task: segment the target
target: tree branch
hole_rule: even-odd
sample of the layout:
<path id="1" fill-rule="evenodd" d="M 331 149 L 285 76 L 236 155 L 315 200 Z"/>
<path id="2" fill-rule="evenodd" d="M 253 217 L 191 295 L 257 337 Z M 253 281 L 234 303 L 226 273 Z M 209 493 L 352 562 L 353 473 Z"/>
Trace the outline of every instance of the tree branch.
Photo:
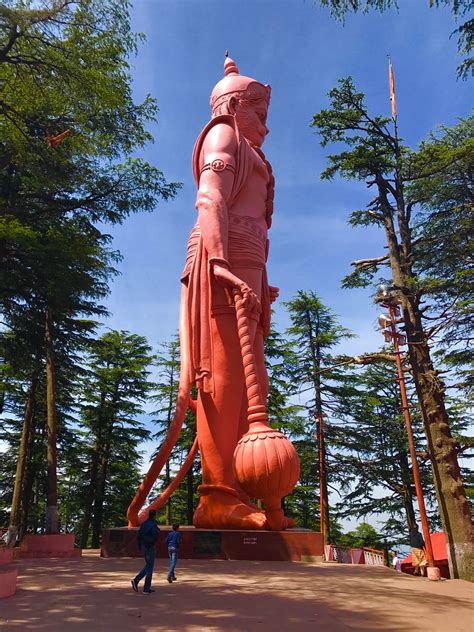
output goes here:
<path id="1" fill-rule="evenodd" d="M 388 254 L 373 258 L 362 259 L 351 262 L 351 266 L 355 267 L 359 271 L 388 262 L 389 260 L 389 255 Z"/>

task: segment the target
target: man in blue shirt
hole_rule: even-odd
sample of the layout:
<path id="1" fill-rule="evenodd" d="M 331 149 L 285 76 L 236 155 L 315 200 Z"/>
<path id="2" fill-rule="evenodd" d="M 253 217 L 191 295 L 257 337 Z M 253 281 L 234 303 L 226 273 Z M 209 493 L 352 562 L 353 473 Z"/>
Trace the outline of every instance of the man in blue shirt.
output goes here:
<path id="1" fill-rule="evenodd" d="M 178 555 L 179 546 L 181 538 L 181 534 L 178 532 L 179 524 L 173 524 L 172 527 L 173 531 L 169 533 L 166 539 L 166 543 L 168 548 L 168 552 L 170 560 L 170 565 L 168 574 L 167 579 L 170 584 L 177 579 L 174 573 L 177 561 Z"/>
<path id="2" fill-rule="evenodd" d="M 132 587 L 135 592 L 138 592 L 138 585 L 142 578 L 146 576 L 143 591 L 144 594 L 149 594 L 155 592 L 151 587 L 152 578 L 155 558 L 155 548 L 160 532 L 155 519 L 156 515 L 156 510 L 150 510 L 148 517 L 141 525 L 138 534 L 138 545 L 144 556 L 145 562 L 145 566 L 135 578 L 131 580 Z"/>

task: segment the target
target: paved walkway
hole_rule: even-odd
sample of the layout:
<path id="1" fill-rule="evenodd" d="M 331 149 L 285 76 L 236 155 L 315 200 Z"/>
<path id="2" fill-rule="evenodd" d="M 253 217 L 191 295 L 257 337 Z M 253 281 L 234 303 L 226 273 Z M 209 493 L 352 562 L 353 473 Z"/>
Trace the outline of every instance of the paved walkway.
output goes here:
<path id="1" fill-rule="evenodd" d="M 474 619 L 472 605 L 473 585 L 459 580 L 435 583 L 401 574 L 386 568 L 307 563 L 180 560 L 177 569 L 178 581 L 171 585 L 166 582 L 165 560 L 157 560 L 154 586 L 156 592 L 150 595 L 136 594 L 131 590 L 130 579 L 137 571 L 141 560 L 126 558 L 102 559 L 89 553 L 79 560 L 20 560 L 18 591 L 14 597 L 0 601 L 0 628 L 1 632 L 22 631 L 73 632 L 77 630 L 122 632 L 181 631 L 281 632 L 395 631 L 472 632 Z"/>

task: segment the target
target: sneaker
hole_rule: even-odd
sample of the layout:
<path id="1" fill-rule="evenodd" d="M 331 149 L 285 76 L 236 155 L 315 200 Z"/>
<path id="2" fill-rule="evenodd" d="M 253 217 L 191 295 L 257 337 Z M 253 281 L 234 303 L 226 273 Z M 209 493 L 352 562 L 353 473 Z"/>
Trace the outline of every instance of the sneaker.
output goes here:
<path id="1" fill-rule="evenodd" d="M 169 577 L 167 577 L 168 584 L 169 582 L 170 584 L 173 583 L 173 579 Z"/>
<path id="2" fill-rule="evenodd" d="M 177 581 L 177 577 L 173 575 L 172 579 L 173 581 Z"/>
<path id="3" fill-rule="evenodd" d="M 138 585 L 134 578 L 131 581 L 132 589 L 136 592 L 138 592 Z"/>
<path id="4" fill-rule="evenodd" d="M 146 594 L 154 593 L 155 591 L 154 589 L 150 589 L 148 590 L 143 590 L 143 593 Z"/>

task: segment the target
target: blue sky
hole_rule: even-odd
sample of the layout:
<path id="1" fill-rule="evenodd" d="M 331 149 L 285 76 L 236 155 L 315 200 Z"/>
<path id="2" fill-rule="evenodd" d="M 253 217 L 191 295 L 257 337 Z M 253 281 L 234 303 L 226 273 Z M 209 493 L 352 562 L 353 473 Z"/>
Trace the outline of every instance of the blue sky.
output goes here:
<path id="1" fill-rule="evenodd" d="M 132 12 L 132 26 L 148 37 L 132 63 L 135 96 L 138 101 L 149 93 L 157 99 L 160 109 L 158 124 L 149 127 L 156 141 L 141 154 L 163 171 L 167 179 L 184 183 L 175 200 L 159 204 L 155 212 L 131 217 L 123 226 L 113 230 L 116 247 L 124 254 L 120 276 L 114 283 L 107 305 L 113 314 L 106 325 L 143 334 L 154 344 L 169 339 L 177 329 L 180 278 L 188 233 L 195 220 L 195 187 L 191 170 L 191 152 L 198 133 L 209 118 L 209 93 L 223 74 L 224 51 L 228 49 L 242 72 L 272 86 L 272 98 L 268 122 L 270 133 L 263 148 L 273 166 L 276 179 L 275 208 L 269 264 L 269 282 L 281 288 L 281 300 L 289 300 L 299 289 L 314 290 L 339 315 L 343 324 L 359 335 L 340 351 L 358 353 L 377 347 L 382 339 L 374 327 L 377 314 L 368 290 L 341 290 L 340 281 L 350 270 L 351 260 L 383 254 L 383 236 L 378 230 L 354 229 L 346 224 L 350 210 L 365 206 L 370 197 L 363 183 L 319 180 L 329 148 L 322 149 L 309 124 L 314 114 L 328 104 L 327 93 L 341 77 L 352 75 L 358 88 L 365 92 L 372 112 L 390 114 L 386 54 L 391 53 L 395 72 L 400 134 L 413 147 L 439 124 L 453 125 L 458 117 L 467 115 L 472 102 L 469 83 L 456 80 L 456 37 L 448 38 L 455 25 L 448 9 L 429 10 L 427 0 L 401 0 L 399 12 L 392 10 L 383 14 L 349 15 L 344 26 L 331 18 L 314 0 L 136 0 Z M 277 305 L 276 322 L 281 329 L 287 325 L 285 311 Z"/>
<path id="2" fill-rule="evenodd" d="M 160 109 L 158 124 L 149 127 L 156 141 L 141 154 L 163 171 L 167 179 L 184 183 L 175 200 L 159 204 L 154 213 L 134 216 L 113 230 L 114 244 L 125 256 L 107 304 L 112 314 L 106 326 L 145 335 L 154 346 L 169 339 L 177 330 L 179 302 L 179 278 L 183 267 L 188 233 L 195 220 L 195 188 L 191 168 L 191 154 L 195 139 L 210 117 L 209 96 L 214 85 L 223 75 L 224 51 L 229 49 L 241 72 L 273 87 L 268 123 L 270 133 L 263 148 L 273 166 L 276 179 L 275 207 L 269 264 L 269 283 L 281 287 L 281 300 L 289 300 L 299 289 L 314 290 L 340 317 L 341 323 L 359 336 L 338 350 L 342 353 L 360 353 L 378 348 L 383 340 L 375 325 L 378 313 L 367 290 L 342 290 L 339 282 L 350 270 L 351 260 L 383 254 L 383 236 L 377 229 L 353 229 L 346 223 L 351 210 L 364 207 L 370 198 L 364 183 L 319 180 L 330 148 L 322 149 L 309 125 L 315 113 L 328 105 L 327 93 L 340 78 L 351 74 L 359 90 L 365 92 L 372 112 L 390 115 L 387 56 L 390 52 L 394 66 L 400 135 L 413 147 L 439 124 L 451 125 L 469 113 L 472 102 L 470 83 L 456 80 L 456 37 L 448 38 L 456 26 L 448 9 L 429 10 L 427 0 L 400 0 L 400 12 L 391 10 L 383 14 L 349 15 L 344 26 L 331 18 L 314 0 L 136 0 L 132 13 L 132 27 L 148 37 L 132 63 L 135 99 L 142 100 L 148 92 L 157 99 Z M 282 330 L 289 324 L 283 307 L 276 306 L 276 324 Z M 146 445 L 147 454 L 156 446 Z"/>

